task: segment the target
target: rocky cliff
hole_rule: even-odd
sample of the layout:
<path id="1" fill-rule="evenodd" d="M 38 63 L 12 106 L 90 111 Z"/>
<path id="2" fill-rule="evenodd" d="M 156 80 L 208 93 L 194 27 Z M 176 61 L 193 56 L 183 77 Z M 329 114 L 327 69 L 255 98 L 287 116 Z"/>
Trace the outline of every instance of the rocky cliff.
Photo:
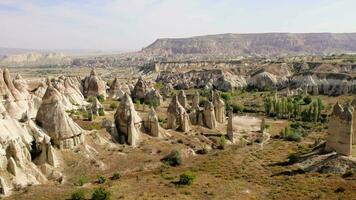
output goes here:
<path id="1" fill-rule="evenodd" d="M 296 55 L 319 55 L 335 53 L 356 53 L 356 33 L 287 33 L 263 33 L 259 34 L 227 34 L 200 36 L 188 38 L 174 39 L 159 39 L 141 51 L 147 54 L 152 55 L 171 56 L 184 54 L 189 55 L 207 55 L 216 56 L 220 55 L 229 56 L 254 55 L 264 56 L 283 55 L 291 54 Z"/>

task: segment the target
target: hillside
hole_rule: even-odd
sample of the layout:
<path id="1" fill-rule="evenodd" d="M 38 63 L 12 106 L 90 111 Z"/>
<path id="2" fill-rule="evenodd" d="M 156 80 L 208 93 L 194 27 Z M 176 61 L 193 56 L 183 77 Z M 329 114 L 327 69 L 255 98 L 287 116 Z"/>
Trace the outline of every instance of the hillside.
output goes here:
<path id="1" fill-rule="evenodd" d="M 267 56 L 280 55 L 307 55 L 319 55 L 335 53 L 356 53 L 356 33 L 273 33 L 263 33 L 259 34 L 227 34 L 200 36 L 188 38 L 172 39 L 159 39 L 141 51 L 149 55 L 164 55 L 169 56 L 189 54 L 192 55 L 209 55 L 214 56 L 219 55 L 228 56 L 251 55 Z"/>

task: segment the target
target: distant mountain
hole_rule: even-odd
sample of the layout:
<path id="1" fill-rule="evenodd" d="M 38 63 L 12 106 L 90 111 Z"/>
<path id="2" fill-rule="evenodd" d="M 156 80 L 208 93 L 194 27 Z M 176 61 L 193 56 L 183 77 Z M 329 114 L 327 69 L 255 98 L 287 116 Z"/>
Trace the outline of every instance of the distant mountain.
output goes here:
<path id="1" fill-rule="evenodd" d="M 173 39 L 157 39 L 154 43 L 143 49 L 141 52 L 148 55 L 155 56 L 197 55 L 214 56 L 238 56 L 242 55 L 247 56 L 264 56 L 287 55 L 321 55 L 337 53 L 356 53 L 356 33 L 263 33 L 259 34 L 225 34 L 201 36 L 187 38 Z"/>
<path id="2" fill-rule="evenodd" d="M 61 53 L 48 53 L 30 52 L 26 52 L 28 53 L 23 53 L 9 54 L 2 57 L 0 57 L 0 68 L 1 66 L 8 67 L 30 67 L 37 66 L 56 65 L 62 65 L 69 64 L 71 63 L 71 59 L 67 56 Z"/>

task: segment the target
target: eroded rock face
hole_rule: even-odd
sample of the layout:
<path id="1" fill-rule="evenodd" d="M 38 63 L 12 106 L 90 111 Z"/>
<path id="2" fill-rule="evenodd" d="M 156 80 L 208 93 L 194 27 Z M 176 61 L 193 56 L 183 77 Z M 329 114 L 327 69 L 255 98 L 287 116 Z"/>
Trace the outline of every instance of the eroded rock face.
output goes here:
<path id="1" fill-rule="evenodd" d="M 2 113 L 2 117 L 8 116 L 12 118 L 19 119 L 19 120 L 25 117 L 30 117 L 34 116 L 38 108 L 36 104 L 37 97 L 31 94 L 27 90 L 27 86 L 25 82 L 21 77 L 22 76 L 17 76 L 15 80 L 12 80 L 10 73 L 6 68 L 4 71 L 0 70 L 0 97 L 3 101 L 0 110 Z"/>
<path id="2" fill-rule="evenodd" d="M 77 77 L 70 77 L 60 76 L 59 78 L 51 80 L 51 85 L 53 85 L 62 95 L 62 102 L 63 104 L 66 108 L 68 110 L 78 109 L 79 107 L 83 107 L 87 105 L 88 105 L 81 91 L 83 90 L 82 86 L 80 83 L 80 79 Z"/>
<path id="3" fill-rule="evenodd" d="M 340 154 L 348 156 L 352 154 L 352 147 L 353 125 L 353 109 L 350 105 L 344 108 L 339 104 L 337 102 L 334 106 L 333 111 L 330 117 L 329 122 L 328 135 L 326 145 L 326 149 L 329 150 L 335 151 Z"/>
<path id="4" fill-rule="evenodd" d="M 175 95 L 172 100 L 167 110 L 167 128 L 168 128 L 185 132 L 190 130 L 189 116 L 183 106 L 181 105 L 180 104 L 177 96 Z"/>
<path id="5" fill-rule="evenodd" d="M 90 76 L 87 76 L 83 81 L 82 79 L 83 93 L 85 97 L 87 97 L 91 96 L 95 96 L 95 97 L 100 95 L 104 96 L 105 99 L 106 95 L 106 85 L 105 81 L 103 81 L 97 73 L 95 69 L 93 68 L 90 74 Z"/>
<path id="6" fill-rule="evenodd" d="M 161 81 L 165 83 L 170 83 L 174 88 L 179 89 L 204 88 L 209 89 L 215 88 L 219 90 L 228 91 L 234 88 L 239 88 L 243 87 L 247 85 L 246 81 L 244 77 L 235 75 L 227 71 L 222 70 L 218 69 L 213 69 L 209 70 L 194 70 L 186 72 L 176 72 L 164 71 L 160 73 L 155 82 L 159 82 Z"/>
<path id="7" fill-rule="evenodd" d="M 204 122 L 207 127 L 211 129 L 217 128 L 216 127 L 216 119 L 215 114 L 214 107 L 212 102 L 206 102 L 204 108 Z"/>
<path id="8" fill-rule="evenodd" d="M 316 94 L 314 95 L 322 94 L 326 95 L 335 96 L 346 94 L 356 94 L 356 81 L 355 77 L 353 77 L 347 74 L 329 73 L 312 73 L 306 72 L 308 73 L 304 73 L 298 74 L 292 77 L 290 81 L 291 88 L 305 88 L 305 91 L 310 94 Z"/>
<path id="9" fill-rule="evenodd" d="M 168 97 L 171 96 L 171 95 L 174 90 L 174 89 L 171 83 L 166 83 L 162 89 L 161 92 L 164 97 Z"/>
<path id="10" fill-rule="evenodd" d="M 263 71 L 265 72 L 258 73 L 252 76 L 248 81 L 248 85 L 259 89 L 262 90 L 269 89 L 273 89 L 277 88 L 277 84 L 279 83 L 276 76 L 273 74 Z"/>
<path id="11" fill-rule="evenodd" d="M 44 183 L 47 179 L 41 172 L 37 167 L 31 160 L 30 149 L 33 143 L 37 143 L 37 140 L 40 136 L 24 127 L 25 124 L 20 124 L 17 120 L 13 119 L 0 119 L 0 175 L 4 177 L 3 183 L 6 179 L 8 185 L 0 184 L 0 188 L 3 187 L 3 193 L 5 191 L 5 196 L 13 186 L 21 187 L 25 187 L 29 185 L 35 185 L 40 183 Z"/>
<path id="12" fill-rule="evenodd" d="M 233 110 L 231 109 L 229 109 L 228 113 L 228 117 L 227 132 L 227 136 L 229 140 L 233 143 L 234 143 L 234 137 L 233 122 L 232 123 L 233 119 Z"/>
<path id="13" fill-rule="evenodd" d="M 110 87 L 108 97 L 112 99 L 121 99 L 124 95 L 126 93 L 130 94 L 130 90 L 127 85 L 120 85 L 120 84 L 117 78 L 115 78 Z"/>
<path id="14" fill-rule="evenodd" d="M 185 93 L 184 90 L 180 90 L 182 91 L 179 91 L 178 95 L 178 99 L 179 103 L 183 106 L 183 108 L 187 109 L 188 107 L 187 98 Z"/>
<path id="15" fill-rule="evenodd" d="M 132 94 L 131 94 L 134 99 L 143 99 L 147 96 L 146 95 L 150 90 L 149 84 L 144 80 L 142 79 L 144 78 L 140 77 L 137 82 L 132 92 Z"/>
<path id="16" fill-rule="evenodd" d="M 162 97 L 159 91 L 154 88 L 151 88 L 149 92 L 146 95 L 144 101 L 149 104 L 153 105 L 156 104 L 157 106 L 161 104 L 163 98 Z"/>
<path id="17" fill-rule="evenodd" d="M 140 129 L 142 124 L 142 120 L 137 113 L 134 107 L 134 105 L 130 96 L 126 93 L 121 101 L 119 106 L 117 109 L 114 117 L 115 119 L 116 128 L 117 128 L 121 144 L 122 143 L 127 143 L 133 146 L 137 145 L 139 141 Z"/>
<path id="18" fill-rule="evenodd" d="M 158 137 L 160 136 L 159 131 L 160 127 L 159 123 L 158 118 L 155 111 L 153 107 L 152 106 L 148 114 L 147 127 L 148 131 L 149 129 L 149 134 L 154 137 Z"/>
<path id="19" fill-rule="evenodd" d="M 226 117 L 225 107 L 225 103 L 220 96 L 219 92 L 215 91 L 214 91 L 212 95 L 214 95 L 213 101 L 214 109 L 215 113 L 216 121 L 220 123 L 225 123 Z"/>
<path id="20" fill-rule="evenodd" d="M 36 120 L 39 124 L 51 138 L 54 144 L 60 148 L 70 149 L 84 142 L 84 130 L 79 127 L 68 115 L 65 110 L 61 102 L 61 95 L 53 86 L 49 86 L 46 91 L 45 95 L 43 96 L 42 103 L 37 113 Z"/>

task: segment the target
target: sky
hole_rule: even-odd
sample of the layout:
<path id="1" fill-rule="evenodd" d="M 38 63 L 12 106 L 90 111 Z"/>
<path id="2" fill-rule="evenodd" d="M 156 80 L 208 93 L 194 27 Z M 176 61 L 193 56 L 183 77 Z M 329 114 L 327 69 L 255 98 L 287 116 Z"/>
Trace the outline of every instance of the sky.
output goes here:
<path id="1" fill-rule="evenodd" d="M 40 49 L 65 49 L 128 50 L 138 50 L 152 43 L 159 38 L 173 38 L 212 34 L 229 33 L 302 32 L 356 32 L 356 0 L 0 0 L 0 47 Z"/>

